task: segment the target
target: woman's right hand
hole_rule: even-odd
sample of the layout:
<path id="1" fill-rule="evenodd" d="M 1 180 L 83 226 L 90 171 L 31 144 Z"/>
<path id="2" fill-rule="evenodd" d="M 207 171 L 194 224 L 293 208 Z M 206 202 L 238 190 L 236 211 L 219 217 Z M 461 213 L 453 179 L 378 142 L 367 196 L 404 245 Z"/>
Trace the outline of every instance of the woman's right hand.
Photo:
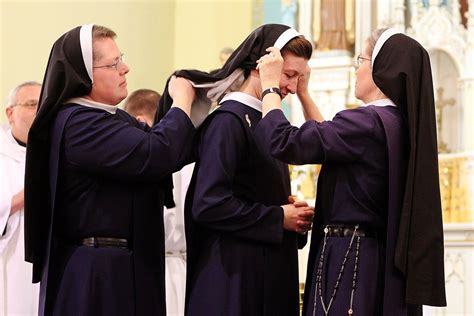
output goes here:
<path id="1" fill-rule="evenodd" d="M 195 90 L 192 85 L 190 81 L 186 79 L 181 77 L 177 77 L 173 75 L 169 83 L 168 87 L 168 91 L 170 95 L 173 100 L 173 107 L 177 107 L 183 110 L 190 117 L 191 106 L 195 98 Z"/>
<path id="2" fill-rule="evenodd" d="M 259 71 L 260 81 L 261 79 L 262 90 L 273 87 L 279 87 L 279 84 L 283 66 L 283 57 L 282 57 L 279 49 L 274 47 L 270 47 L 265 51 L 270 52 L 262 57 L 257 61 L 257 65 L 256 69 Z"/>
<path id="3" fill-rule="evenodd" d="M 314 215 L 314 208 L 307 206 L 307 203 L 301 204 L 300 203 L 301 207 L 294 204 L 296 203 L 283 205 L 282 206 L 284 213 L 284 220 L 283 225 L 285 230 L 294 231 L 301 234 L 305 234 L 309 230 L 311 229 Z"/>

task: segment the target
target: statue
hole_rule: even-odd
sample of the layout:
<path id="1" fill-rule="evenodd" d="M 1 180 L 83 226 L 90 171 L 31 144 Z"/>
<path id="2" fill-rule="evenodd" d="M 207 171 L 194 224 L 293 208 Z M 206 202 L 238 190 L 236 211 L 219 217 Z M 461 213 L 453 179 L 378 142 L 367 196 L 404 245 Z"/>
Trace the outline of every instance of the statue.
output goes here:
<path id="1" fill-rule="evenodd" d="M 313 0 L 313 38 L 319 51 L 339 50 L 346 51 L 352 51 L 355 40 L 355 0 Z"/>

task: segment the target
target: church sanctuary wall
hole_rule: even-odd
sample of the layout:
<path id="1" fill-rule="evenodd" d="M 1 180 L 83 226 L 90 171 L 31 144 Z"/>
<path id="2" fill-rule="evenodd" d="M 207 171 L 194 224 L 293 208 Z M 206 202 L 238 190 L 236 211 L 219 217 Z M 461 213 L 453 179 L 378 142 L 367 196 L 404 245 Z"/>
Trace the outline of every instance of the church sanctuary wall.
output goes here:
<path id="1" fill-rule="evenodd" d="M 177 69 L 184 68 L 192 68 L 207 71 L 220 68 L 219 57 L 219 53 L 223 47 L 227 47 L 236 48 L 246 37 L 252 30 L 252 0 L 176 0 L 175 31 L 175 66 Z"/>
<path id="2" fill-rule="evenodd" d="M 131 70 L 128 76 L 128 87 L 130 92 L 141 87 L 161 90 L 168 74 L 173 70 L 174 22 L 174 11 L 175 3 L 171 1 L 150 0 L 132 1 L 121 1 L 103 0 L 99 1 L 79 0 L 74 1 L 66 0 L 54 0 L 46 1 L 32 0 L 28 1 L 16 0 L 0 0 L 0 48 L 1 52 L 0 67 L 0 98 L 3 106 L 9 90 L 18 83 L 27 80 L 33 80 L 42 81 L 50 50 L 54 41 L 62 34 L 77 25 L 91 23 L 101 24 L 109 27 L 118 33 L 117 43 L 125 55 L 125 59 Z M 2 109 L 0 116 L 0 121 L 5 122 L 5 115 Z"/>
<path id="3" fill-rule="evenodd" d="M 110 27 L 118 33 L 117 43 L 125 55 L 125 60 L 132 70 L 127 76 L 129 92 L 141 88 L 150 88 L 161 92 L 168 77 L 176 68 L 196 68 L 204 70 L 219 68 L 219 52 L 224 46 L 236 47 L 251 31 L 251 22 L 252 0 L 233 0 L 229 1 L 211 0 L 126 0 L 119 1 L 107 0 L 94 1 L 86 0 L 42 0 L 0 0 L 0 103 L 3 107 L 9 90 L 18 83 L 27 80 L 42 81 L 52 43 L 61 35 L 78 24 L 95 23 Z M 0 114 L 0 124 L 6 120 L 3 108 Z"/>

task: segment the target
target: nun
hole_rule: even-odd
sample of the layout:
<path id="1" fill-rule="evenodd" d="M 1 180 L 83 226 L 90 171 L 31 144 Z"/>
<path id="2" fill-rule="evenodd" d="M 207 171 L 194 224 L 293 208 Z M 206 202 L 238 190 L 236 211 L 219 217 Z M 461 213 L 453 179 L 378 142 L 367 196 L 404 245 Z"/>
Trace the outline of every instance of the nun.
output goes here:
<path id="1" fill-rule="evenodd" d="M 358 65 L 355 94 L 365 104 L 357 109 L 340 111 L 332 120 L 319 123 L 310 119 L 299 128 L 290 125 L 283 115 L 279 99 L 274 95 L 267 95 L 263 101 L 263 118 L 256 130 L 257 142 L 269 151 L 273 157 L 288 163 L 299 164 L 317 163 L 322 165 L 317 186 L 316 215 L 314 220 L 304 299 L 303 315 L 312 315 L 422 315 L 422 305 L 446 306 L 445 293 L 443 251 L 443 234 L 438 173 L 435 113 L 432 78 L 428 53 L 420 44 L 411 38 L 392 29 L 382 29 L 374 32 L 367 41 L 363 53 L 357 57 Z M 277 73 L 281 72 L 282 62 L 278 48 L 273 48 L 260 60 L 259 67 L 263 88 L 273 85 L 278 79 Z"/>
<path id="2" fill-rule="evenodd" d="M 250 34 L 229 58 L 223 68 L 211 74 L 192 70 L 179 71 L 175 74 L 189 79 L 195 88 L 198 102 L 206 109 L 214 100 L 220 103 L 219 107 L 208 116 L 202 124 L 198 135 L 197 161 L 186 199 L 185 217 L 188 261 L 186 307 L 186 315 L 245 315 L 250 316 L 299 315 L 298 265 L 297 250 L 307 242 L 305 233 L 311 226 L 313 211 L 303 200 L 292 204 L 287 199 L 291 195 L 288 168 L 286 164 L 278 161 L 256 146 L 253 133 L 261 118 L 261 98 L 266 93 L 285 95 L 297 92 L 298 80 L 307 74 L 307 63 L 312 53 L 312 45 L 295 30 L 285 25 L 269 24 L 260 27 Z M 280 85 L 262 93 L 256 62 L 269 46 L 281 47 L 286 61 L 285 74 Z M 165 90 L 163 101 L 166 108 L 167 94 Z"/>
<path id="3" fill-rule="evenodd" d="M 84 25 L 75 28 L 61 36 L 53 45 L 46 70 L 37 115 L 30 130 L 26 161 L 25 194 L 25 228 L 26 260 L 33 263 L 33 282 L 40 282 L 40 315 L 166 315 L 165 298 L 163 216 L 162 211 L 163 193 L 158 183 L 164 177 L 179 169 L 189 155 L 195 132 L 189 117 L 193 89 L 184 79 L 171 81 L 170 94 L 177 89 L 189 89 L 190 99 L 175 97 L 176 102 L 158 124 L 150 128 L 116 107 L 127 95 L 126 73 L 130 72 L 114 39 L 116 34 L 108 28 L 96 25 Z"/>

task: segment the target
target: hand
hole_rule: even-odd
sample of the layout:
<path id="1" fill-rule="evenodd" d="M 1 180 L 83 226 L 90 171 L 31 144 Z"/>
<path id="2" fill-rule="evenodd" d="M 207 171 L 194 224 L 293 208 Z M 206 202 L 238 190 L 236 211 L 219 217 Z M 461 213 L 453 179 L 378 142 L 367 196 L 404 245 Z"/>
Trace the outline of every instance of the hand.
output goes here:
<path id="1" fill-rule="evenodd" d="M 12 197 L 11 201 L 10 214 L 9 216 L 13 215 L 15 213 L 20 210 L 24 208 L 24 191 L 23 189 L 17 193 Z"/>
<path id="2" fill-rule="evenodd" d="M 288 202 L 296 207 L 305 207 L 309 206 L 307 202 L 308 201 L 301 200 L 297 200 L 297 197 L 293 195 L 288 196 Z M 312 227 L 313 215 L 309 221 L 305 220 L 303 220 L 297 221 L 297 225 L 301 228 L 299 229 L 303 230 L 305 234 L 307 231 L 311 230 Z"/>
<path id="3" fill-rule="evenodd" d="M 296 207 L 309 206 L 307 202 L 308 201 L 301 200 L 297 200 L 297 197 L 293 195 L 289 195 L 291 196 L 288 196 L 288 202 Z"/>
<path id="4" fill-rule="evenodd" d="M 172 76 L 168 86 L 168 90 L 170 95 L 173 100 L 173 106 L 179 107 L 189 115 L 190 113 L 191 106 L 195 98 L 195 90 L 192 85 L 190 81 L 184 78 L 180 77 Z"/>
<path id="5" fill-rule="evenodd" d="M 270 47 L 265 50 L 269 53 L 261 57 L 257 62 L 257 66 L 256 68 L 259 72 L 262 88 L 262 90 L 273 87 L 279 87 L 280 79 L 282 71 L 283 65 L 283 57 L 282 57 L 279 49 L 274 47 Z"/>
<path id="6" fill-rule="evenodd" d="M 283 222 L 284 229 L 297 232 L 301 234 L 305 234 L 309 230 L 311 229 L 314 212 L 314 207 L 304 206 L 297 207 L 292 204 L 282 205 L 284 212 L 284 224 Z"/>
<path id="7" fill-rule="evenodd" d="M 310 65 L 306 65 L 304 72 L 301 77 L 299 77 L 297 85 L 297 96 L 302 97 L 300 96 L 308 95 L 309 93 L 308 87 L 309 85 L 309 80 L 311 73 L 311 68 L 308 66 Z"/>

